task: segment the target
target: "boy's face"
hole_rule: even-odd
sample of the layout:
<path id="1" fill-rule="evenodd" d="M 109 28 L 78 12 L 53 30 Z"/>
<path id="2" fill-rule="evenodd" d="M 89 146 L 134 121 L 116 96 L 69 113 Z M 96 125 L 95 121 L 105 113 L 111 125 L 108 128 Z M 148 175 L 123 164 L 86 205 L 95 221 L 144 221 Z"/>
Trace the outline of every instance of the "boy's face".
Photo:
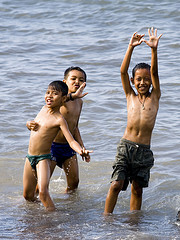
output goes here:
<path id="1" fill-rule="evenodd" d="M 58 91 L 51 87 L 48 87 L 48 88 L 45 94 L 45 98 L 46 106 L 50 108 L 60 107 L 64 102 L 66 100 L 66 96 L 62 96 L 62 92 L 60 91 Z"/>
<path id="2" fill-rule="evenodd" d="M 73 93 L 77 91 L 77 90 L 85 81 L 85 77 L 83 72 L 77 70 L 74 70 L 70 71 L 66 79 L 62 80 L 67 84 L 69 93 Z"/>
<path id="3" fill-rule="evenodd" d="M 147 91 L 148 93 L 151 86 L 151 75 L 149 69 L 137 69 L 135 73 L 134 79 L 132 78 L 131 80 L 139 94 L 143 94 L 142 95 L 147 93 Z"/>

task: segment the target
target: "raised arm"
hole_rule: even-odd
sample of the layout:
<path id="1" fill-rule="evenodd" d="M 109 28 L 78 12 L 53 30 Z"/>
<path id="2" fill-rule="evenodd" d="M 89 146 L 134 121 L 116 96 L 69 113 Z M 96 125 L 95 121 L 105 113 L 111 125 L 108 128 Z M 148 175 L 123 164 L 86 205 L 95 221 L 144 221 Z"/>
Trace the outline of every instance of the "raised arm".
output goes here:
<path id="1" fill-rule="evenodd" d="M 133 51 L 135 46 L 140 45 L 142 43 L 144 34 L 142 35 L 136 33 L 138 32 L 135 32 L 132 36 L 127 49 L 125 56 L 121 65 L 121 70 L 120 68 L 121 75 L 121 79 L 123 87 L 124 90 L 126 95 L 130 94 L 133 90 L 131 86 L 129 77 L 128 72 L 128 70 L 132 54 Z"/>
<path id="2" fill-rule="evenodd" d="M 149 39 L 148 41 L 144 39 L 143 40 L 150 48 L 151 46 L 151 77 L 153 89 L 152 91 L 156 93 L 156 94 L 159 99 L 161 94 L 160 87 L 158 72 L 158 65 L 157 52 L 157 48 L 159 40 L 162 35 L 161 33 L 158 38 L 157 35 L 157 30 L 156 28 L 154 32 L 154 30 L 152 27 L 150 31 L 150 29 L 148 29 Z"/>
<path id="3" fill-rule="evenodd" d="M 77 90 L 75 93 L 69 93 L 67 96 L 67 100 L 66 101 L 72 100 L 70 101 L 72 101 L 78 98 L 82 98 L 88 94 L 87 92 L 85 93 L 83 93 L 84 88 L 86 87 L 86 83 L 84 82 Z"/>

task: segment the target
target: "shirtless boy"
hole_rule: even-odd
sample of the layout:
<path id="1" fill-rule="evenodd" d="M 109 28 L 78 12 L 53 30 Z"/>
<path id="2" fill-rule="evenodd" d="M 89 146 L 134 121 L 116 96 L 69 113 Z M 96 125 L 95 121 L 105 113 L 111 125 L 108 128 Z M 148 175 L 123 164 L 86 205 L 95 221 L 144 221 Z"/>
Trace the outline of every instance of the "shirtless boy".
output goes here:
<path id="1" fill-rule="evenodd" d="M 66 100 L 68 91 L 68 87 L 64 82 L 60 81 L 55 81 L 50 83 L 47 90 L 45 95 L 45 99 L 46 105 L 42 107 L 40 111 L 33 122 L 34 122 L 33 130 L 31 130 L 28 152 L 26 159 L 24 170 L 23 179 L 23 195 L 26 200 L 32 201 L 36 201 L 35 194 L 35 190 L 38 183 L 39 197 L 45 208 L 50 211 L 55 210 L 54 204 L 49 194 L 48 188 L 51 174 L 50 170 L 51 160 L 51 145 L 59 130 L 60 129 L 72 149 L 78 153 L 83 157 L 88 157 L 90 151 L 86 150 L 80 146 L 78 142 L 74 140 L 68 128 L 66 121 L 62 115 L 59 111 L 60 105 L 61 107 Z"/>
<path id="2" fill-rule="evenodd" d="M 68 94 L 67 101 L 60 107 L 60 111 L 63 116 L 66 120 L 70 131 L 72 135 L 82 148 L 85 148 L 79 131 L 78 124 L 82 108 L 83 102 L 81 98 L 85 96 L 88 93 L 82 93 L 85 87 L 86 83 L 86 74 L 84 70 L 79 67 L 70 67 L 64 71 L 64 81 L 68 87 Z M 51 151 L 52 156 L 53 156 L 51 164 L 51 174 L 52 174 L 56 165 L 64 170 L 66 176 L 67 184 L 66 192 L 71 192 L 77 188 L 79 183 L 79 174 L 78 163 L 76 153 L 69 145 L 61 130 L 60 130 L 52 144 Z M 27 122 L 27 126 L 29 129 L 34 126 L 32 122 Z M 86 163 L 90 161 L 90 156 L 86 155 L 85 159 Z"/>
<path id="3" fill-rule="evenodd" d="M 131 189 L 130 210 L 141 210 L 143 187 L 148 187 L 148 185 L 150 174 L 150 170 L 154 163 L 153 153 L 150 149 L 150 146 L 152 131 L 154 127 L 159 105 L 159 101 L 161 93 L 158 74 L 157 51 L 158 42 L 162 34 L 157 38 L 157 29 L 148 29 L 149 37 L 149 41 L 145 40 L 141 34 L 134 33 L 131 39 L 123 61 L 121 67 L 121 77 L 123 88 L 125 92 L 127 103 L 127 125 L 123 137 L 118 145 L 116 159 L 113 166 L 113 171 L 111 179 L 112 180 L 110 188 L 108 192 L 105 204 L 104 214 L 112 213 L 116 204 L 119 192 L 122 190 L 126 190 L 130 180 L 131 184 Z M 151 67 L 147 64 L 141 63 L 136 65 L 133 70 L 133 74 L 131 81 L 134 85 L 137 91 L 137 95 L 131 86 L 128 71 L 128 70 L 132 54 L 134 48 L 144 42 L 145 42 L 151 49 Z M 150 91 L 151 84 L 153 89 Z"/>
<path id="4" fill-rule="evenodd" d="M 64 79 L 63 81 L 67 84 L 68 88 L 68 95 L 71 101 L 66 101 L 62 107 L 61 105 L 60 111 L 63 116 L 66 120 L 70 131 L 75 140 L 79 143 L 81 147 L 85 149 L 80 133 L 78 126 L 80 116 L 82 108 L 83 102 L 81 98 L 85 96 L 87 93 L 82 94 L 82 90 L 83 90 L 86 83 L 86 72 L 79 67 L 70 67 L 64 71 Z M 67 184 L 66 192 L 68 193 L 71 192 L 77 188 L 79 183 L 79 175 L 78 162 L 76 152 L 72 150 L 72 149 L 67 142 L 66 138 L 64 136 L 62 131 L 59 132 L 53 142 L 51 148 L 51 152 L 53 157 L 52 166 L 52 173 L 56 165 L 64 170 L 66 176 Z M 90 161 L 90 156 L 86 155 L 85 159 L 86 163 Z"/>

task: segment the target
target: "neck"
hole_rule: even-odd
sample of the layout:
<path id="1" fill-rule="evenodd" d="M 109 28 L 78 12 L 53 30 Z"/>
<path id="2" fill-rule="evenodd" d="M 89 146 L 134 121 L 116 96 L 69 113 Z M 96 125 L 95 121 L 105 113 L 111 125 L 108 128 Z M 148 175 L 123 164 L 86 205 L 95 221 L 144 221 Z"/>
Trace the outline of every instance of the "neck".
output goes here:
<path id="1" fill-rule="evenodd" d="M 138 97 L 143 100 L 143 99 L 147 98 L 150 94 L 151 93 L 147 92 L 144 94 L 138 93 Z"/>
<path id="2" fill-rule="evenodd" d="M 57 112 L 59 112 L 60 106 L 54 107 L 55 108 L 47 107 L 46 105 L 47 112 L 51 114 L 53 114 Z"/>

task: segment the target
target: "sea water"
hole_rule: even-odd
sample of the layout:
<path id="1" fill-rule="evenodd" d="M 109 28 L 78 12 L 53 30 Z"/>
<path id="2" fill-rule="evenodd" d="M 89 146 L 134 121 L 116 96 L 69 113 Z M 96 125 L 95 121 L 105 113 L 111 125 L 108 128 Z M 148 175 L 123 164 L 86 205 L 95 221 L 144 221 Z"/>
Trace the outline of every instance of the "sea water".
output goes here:
<path id="1" fill-rule="evenodd" d="M 0 115 L 1 119 L 0 130 L 0 239 L 66 239 L 70 240 L 83 239 L 164 239 L 180 239 L 180 226 L 175 216 L 180 208 L 180 130 L 179 126 L 180 114 L 180 79 L 180 34 L 180 3 L 176 0 L 169 1 L 153 0 L 149 1 L 105 0 L 50 0 L 0 0 L 0 85 L 1 89 L 0 100 Z M 160 100 L 160 106 L 153 134 L 151 147 L 154 153 L 155 164 L 151 171 L 151 176 L 148 188 L 144 188 L 142 210 L 129 212 L 130 186 L 126 192 L 120 193 L 113 215 L 107 217 L 103 216 L 105 200 L 110 184 L 110 178 L 117 145 L 126 127 L 126 101 L 120 78 L 120 66 L 128 45 L 129 40 L 134 32 L 143 33 L 148 40 L 148 30 L 151 26 L 158 29 L 158 35 L 163 33 L 158 48 L 159 75 L 161 86 L 162 96 Z M 44 104 L 44 94 L 49 83 L 54 80 L 63 80 L 63 71 L 70 66 L 81 66 L 86 72 L 88 77 L 85 91 L 89 93 L 84 98 L 83 108 L 79 124 L 80 131 L 85 145 L 88 149 L 93 149 L 90 163 L 83 162 L 79 156 L 80 183 L 77 192 L 71 195 L 64 194 L 66 183 L 64 172 L 57 167 L 50 182 L 50 193 L 57 208 L 56 212 L 46 212 L 41 203 L 28 203 L 23 199 L 22 192 L 23 188 L 22 184 L 23 168 L 28 147 L 29 133 L 25 125 L 27 120 L 33 119 Z M 132 67 L 139 62 L 151 62 L 151 50 L 144 42 L 134 50 L 129 70 L 130 76 Z"/>

